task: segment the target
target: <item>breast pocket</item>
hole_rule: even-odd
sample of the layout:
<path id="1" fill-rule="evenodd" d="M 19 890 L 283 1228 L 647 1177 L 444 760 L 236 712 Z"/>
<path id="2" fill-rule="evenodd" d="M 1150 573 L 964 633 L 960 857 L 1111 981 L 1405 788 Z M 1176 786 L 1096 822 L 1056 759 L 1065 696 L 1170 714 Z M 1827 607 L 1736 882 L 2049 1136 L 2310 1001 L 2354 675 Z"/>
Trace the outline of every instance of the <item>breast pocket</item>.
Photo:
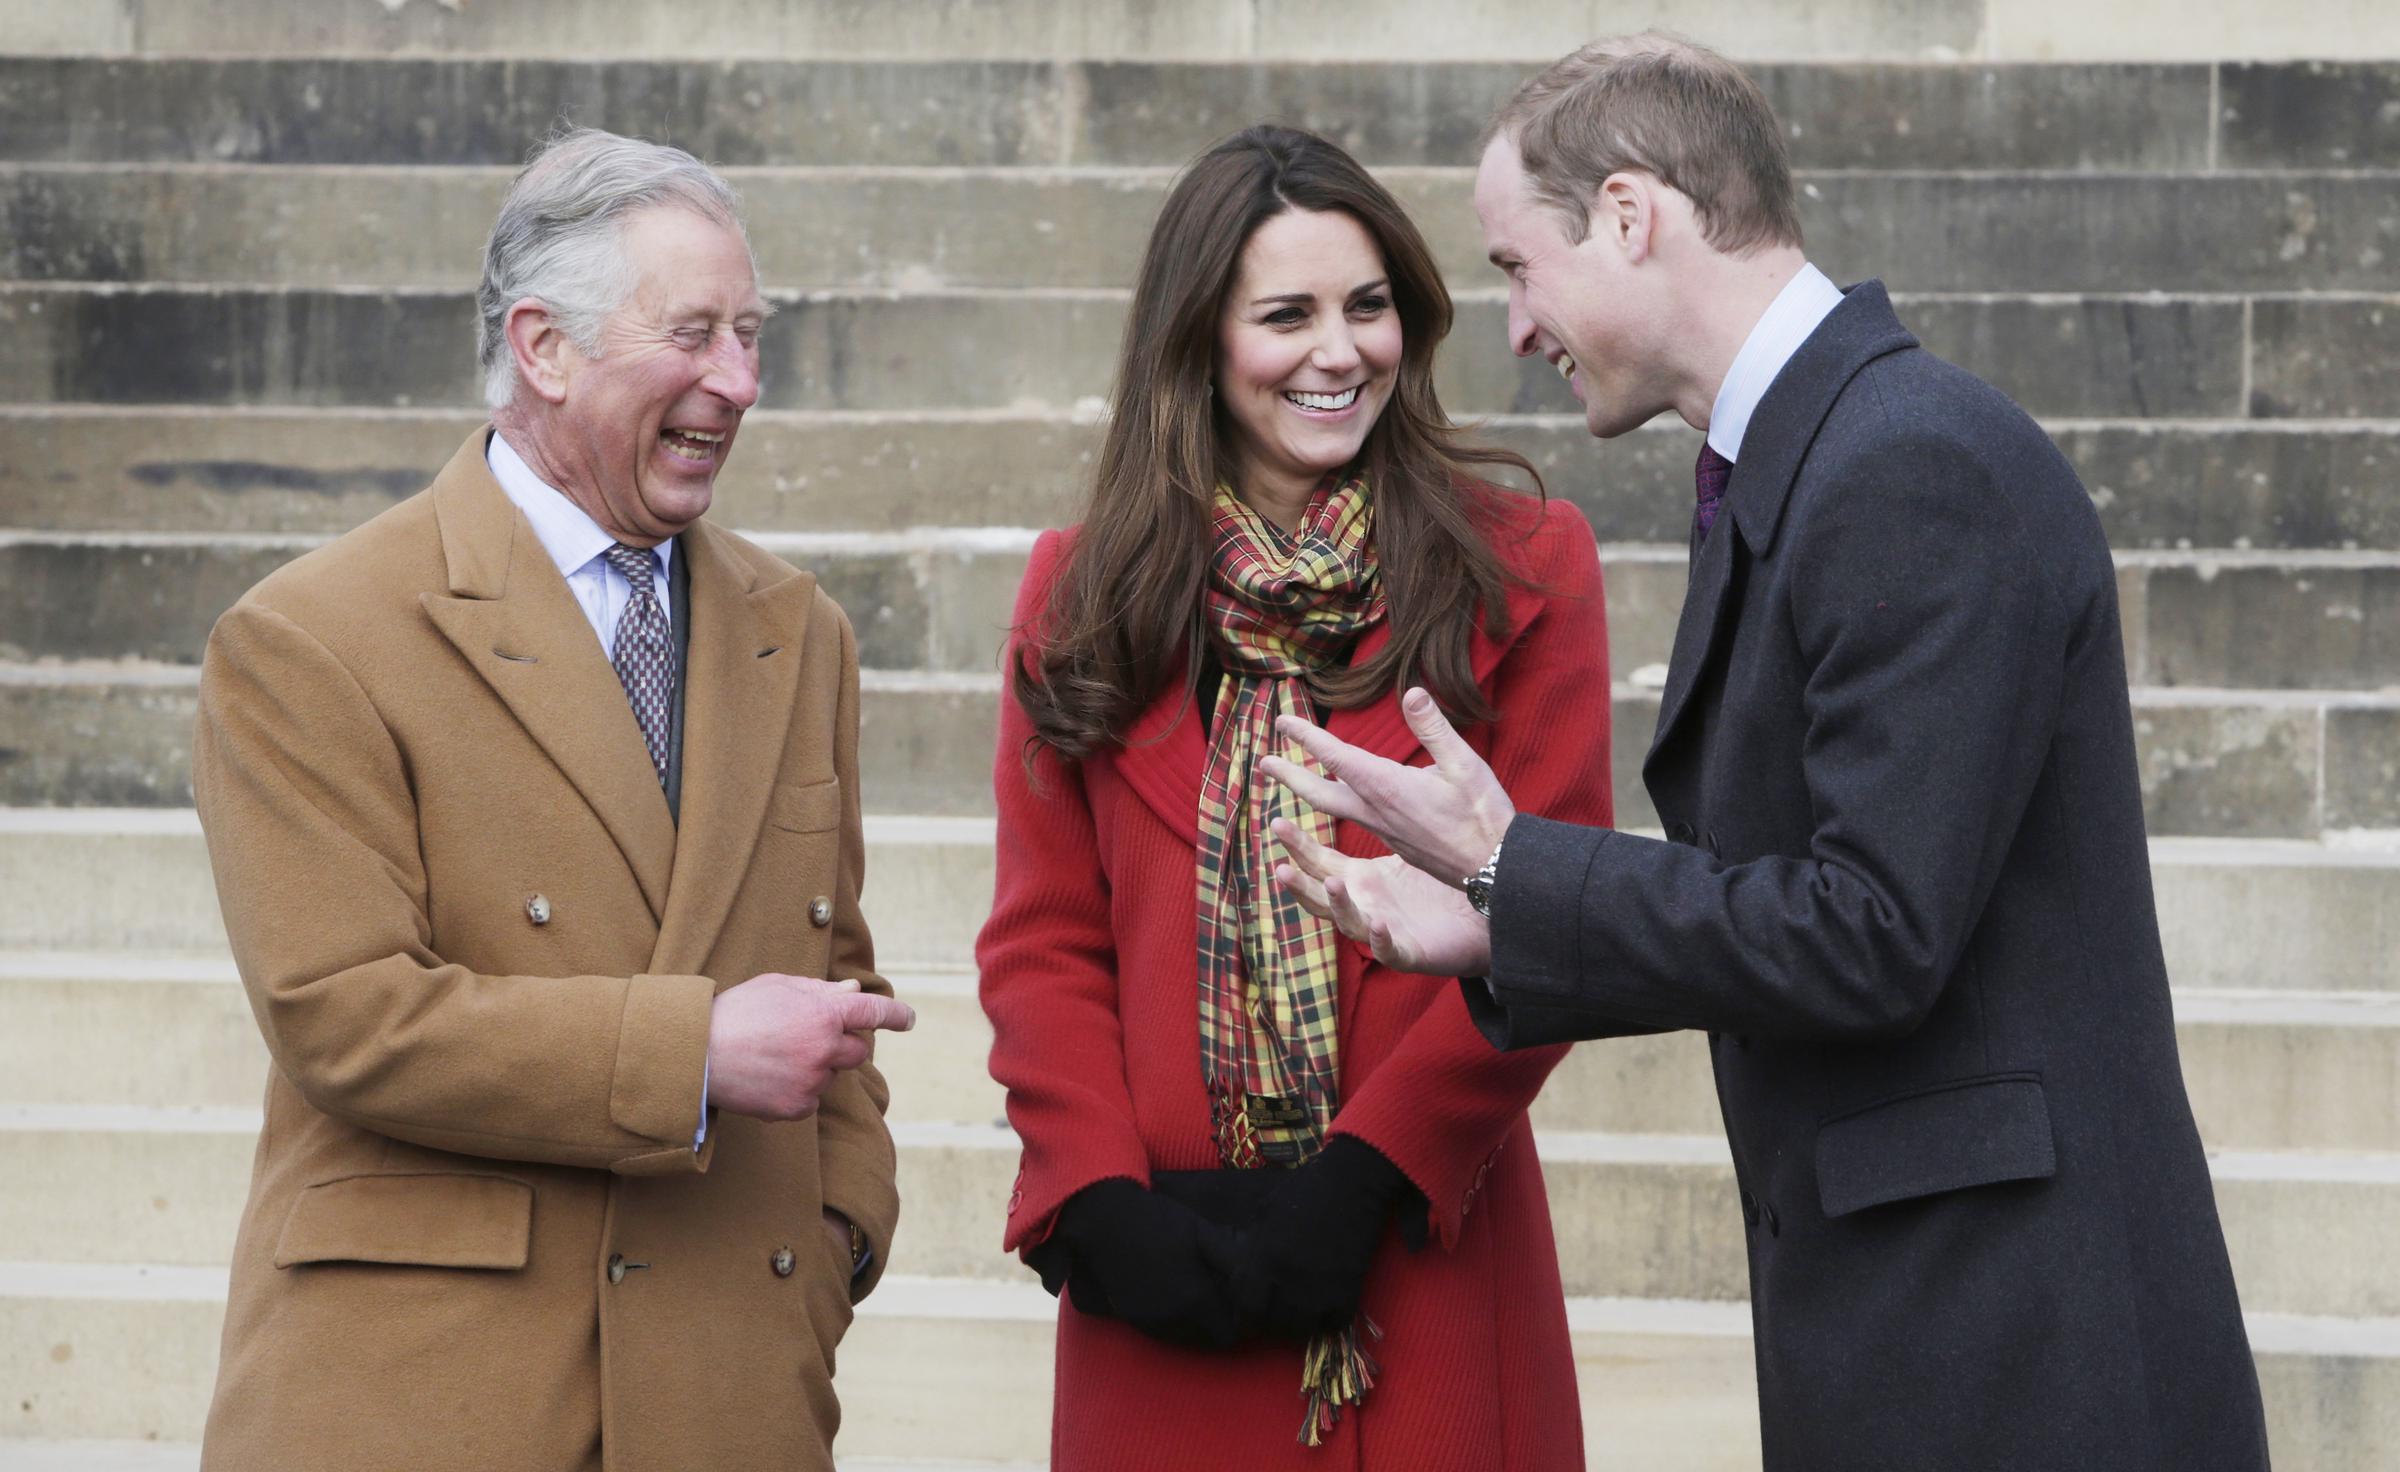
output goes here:
<path id="1" fill-rule="evenodd" d="M 1815 1163 L 1823 1211 L 1830 1218 L 1876 1206 L 1986 1184 L 2051 1177 L 2056 1171 L 2055 1143 L 2042 1083 L 2036 1074 L 2016 1073 L 1956 1080 L 1840 1115 L 1819 1126 Z"/>
<path id="2" fill-rule="evenodd" d="M 767 819 L 776 828 L 793 833 L 817 833 L 831 831 L 839 825 L 841 814 L 840 782 L 839 777 L 813 783 L 775 783 L 770 799 Z"/>

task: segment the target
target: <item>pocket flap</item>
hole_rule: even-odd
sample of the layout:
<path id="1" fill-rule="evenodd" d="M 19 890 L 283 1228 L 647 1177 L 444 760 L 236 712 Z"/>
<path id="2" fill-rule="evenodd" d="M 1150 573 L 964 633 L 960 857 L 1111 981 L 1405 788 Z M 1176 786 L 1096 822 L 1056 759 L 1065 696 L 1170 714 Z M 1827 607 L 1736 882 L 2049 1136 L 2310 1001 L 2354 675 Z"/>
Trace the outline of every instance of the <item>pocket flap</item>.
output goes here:
<path id="1" fill-rule="evenodd" d="M 306 1263 L 357 1262 L 486 1269 L 523 1269 L 528 1259 L 534 1189 L 528 1182 L 493 1175 L 455 1172 L 362 1175 L 318 1183 L 303 1190 L 288 1213 L 273 1261 L 278 1269 Z"/>
<path id="2" fill-rule="evenodd" d="M 2018 1074 L 1964 1080 L 1868 1107 L 1823 1124 L 1817 1136 L 1816 1161 L 1821 1203 L 1827 1217 L 1837 1217 L 1870 1207 L 1984 1184 L 2053 1176 L 2056 1168 L 2054 1141 L 2041 1082 L 2035 1075 Z"/>
<path id="3" fill-rule="evenodd" d="M 811 784 L 775 783 L 770 797 L 769 820 L 773 825 L 784 830 L 804 833 L 824 831 L 836 827 L 842 814 L 839 777 Z"/>

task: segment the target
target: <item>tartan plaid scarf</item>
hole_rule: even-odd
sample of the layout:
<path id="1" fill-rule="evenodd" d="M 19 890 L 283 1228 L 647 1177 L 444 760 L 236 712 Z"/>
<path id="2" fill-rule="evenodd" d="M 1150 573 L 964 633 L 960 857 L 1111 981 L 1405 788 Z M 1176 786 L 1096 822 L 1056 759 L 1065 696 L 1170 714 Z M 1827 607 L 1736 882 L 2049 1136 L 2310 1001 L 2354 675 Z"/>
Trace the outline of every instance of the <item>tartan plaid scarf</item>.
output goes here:
<path id="1" fill-rule="evenodd" d="M 1336 930 L 1307 912 L 1271 879 L 1278 853 L 1269 822 L 1285 816 L 1323 844 L 1334 842 L 1333 823 L 1280 785 L 1255 778 L 1254 759 L 1277 749 L 1274 719 L 1287 712 L 1314 721 L 1318 715 L 1304 675 L 1336 660 L 1386 612 L 1371 540 L 1372 509 L 1364 481 L 1329 477 L 1313 493 L 1296 534 L 1286 532 L 1219 486 L 1213 507 L 1214 551 L 1204 602 L 1209 633 L 1225 674 L 1219 687 L 1200 799 L 1197 877 L 1200 1040 L 1219 1157 L 1233 1168 L 1296 1167 L 1318 1153 L 1338 1100 Z M 1316 1446 L 1345 1405 L 1360 1401 L 1378 1373 L 1355 1327 L 1310 1341 L 1303 1364 L 1307 1414 L 1299 1440 Z M 1310 761 L 1295 744 L 1283 754 L 1297 763 Z M 1359 1323 L 1371 1338 L 1381 1333 L 1363 1314 Z"/>

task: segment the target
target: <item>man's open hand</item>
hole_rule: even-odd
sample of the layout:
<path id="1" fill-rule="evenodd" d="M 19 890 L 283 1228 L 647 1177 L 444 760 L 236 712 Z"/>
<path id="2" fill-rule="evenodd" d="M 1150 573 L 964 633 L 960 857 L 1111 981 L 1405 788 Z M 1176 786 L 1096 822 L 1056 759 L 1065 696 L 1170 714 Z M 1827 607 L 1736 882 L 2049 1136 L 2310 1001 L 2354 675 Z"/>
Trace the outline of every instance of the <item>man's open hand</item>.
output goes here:
<path id="1" fill-rule="evenodd" d="M 1516 813 L 1513 804 L 1483 759 L 1452 729 L 1427 691 L 1412 687 L 1401 701 L 1405 718 L 1434 763 L 1431 767 L 1408 767 L 1344 743 L 1312 723 L 1287 715 L 1275 722 L 1279 733 L 1299 743 L 1324 769 L 1330 780 L 1280 757 L 1263 757 L 1255 764 L 1261 774 L 1280 782 L 1317 810 L 1367 828 L 1410 864 L 1456 890 L 1492 856 Z"/>
<path id="2" fill-rule="evenodd" d="M 1462 894 L 1393 855 L 1361 860 L 1316 842 L 1289 820 L 1277 819 L 1271 829 L 1293 862 L 1275 866 L 1275 879 L 1310 912 L 1333 922 L 1345 935 L 1368 946 L 1378 961 L 1399 970 L 1435 975 L 1465 976 L 1485 974 L 1489 968 L 1490 938 L 1488 924 Z"/>
<path id="3" fill-rule="evenodd" d="M 768 972 L 727 989 L 713 1000 L 708 1053 L 708 1103 L 731 1112 L 769 1120 L 794 1120 L 812 1115 L 837 1074 L 869 1061 L 875 1029 L 906 1031 L 914 1026 L 914 1010 L 893 999 L 862 991 L 855 980 L 831 981 Z"/>

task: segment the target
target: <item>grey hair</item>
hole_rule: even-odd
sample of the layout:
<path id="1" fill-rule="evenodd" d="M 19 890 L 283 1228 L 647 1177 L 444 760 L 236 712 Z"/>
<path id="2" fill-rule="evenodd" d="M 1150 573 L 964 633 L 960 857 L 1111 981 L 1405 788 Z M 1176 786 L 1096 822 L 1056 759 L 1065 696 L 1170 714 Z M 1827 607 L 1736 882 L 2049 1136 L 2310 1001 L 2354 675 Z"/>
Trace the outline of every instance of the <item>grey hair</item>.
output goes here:
<path id="1" fill-rule="evenodd" d="M 477 298 L 477 348 L 487 406 L 496 411 L 510 404 L 519 378 L 504 328 L 509 311 L 520 301 L 538 298 L 570 341 L 587 357 L 600 357 L 602 325 L 625 302 L 635 283 L 618 238 L 626 220 L 643 209 L 668 205 L 687 208 L 741 232 L 738 196 L 722 177 L 684 150 L 591 128 L 573 128 L 554 134 L 538 146 L 509 189 L 487 242 Z"/>

